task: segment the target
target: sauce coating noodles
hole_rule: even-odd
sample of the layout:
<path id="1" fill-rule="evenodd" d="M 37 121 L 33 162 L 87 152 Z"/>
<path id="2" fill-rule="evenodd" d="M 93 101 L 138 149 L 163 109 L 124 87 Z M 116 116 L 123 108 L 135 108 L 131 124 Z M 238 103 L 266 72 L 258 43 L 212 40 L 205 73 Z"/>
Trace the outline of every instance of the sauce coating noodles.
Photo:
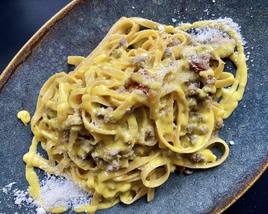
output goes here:
<path id="1" fill-rule="evenodd" d="M 171 173 L 178 168 L 205 169 L 217 166 L 225 161 L 229 153 L 229 147 L 217 134 L 225 118 L 229 117 L 242 98 L 247 79 L 247 69 L 242 42 L 236 31 L 224 23 L 217 21 L 201 21 L 176 27 L 161 25 L 155 22 L 141 18 L 123 18 L 115 23 L 104 39 L 88 57 L 68 56 L 68 63 L 77 67 L 70 73 L 58 73 L 49 78 L 40 91 L 34 116 L 31 121 L 31 126 L 34 137 L 29 151 L 23 158 L 26 163 L 26 177 L 30 185 L 29 192 L 42 205 L 39 180 L 34 167 L 40 168 L 48 173 L 68 176 L 83 188 L 93 194 L 91 204 L 86 204 L 76 208 L 77 212 L 90 212 L 111 207 L 119 202 L 130 204 L 144 196 L 150 201 L 154 198 L 154 190 L 168 180 Z M 218 35 L 217 39 L 205 42 L 195 40 L 193 35 L 189 31 L 204 28 L 213 28 L 226 33 Z M 231 60 L 236 67 L 235 75 L 225 70 L 225 59 Z M 39 142 L 48 155 L 47 160 L 36 152 Z M 66 210 L 62 207 L 51 207 L 50 212 L 62 212 Z M 214 153 L 215 149 L 221 150 L 220 155 Z"/>

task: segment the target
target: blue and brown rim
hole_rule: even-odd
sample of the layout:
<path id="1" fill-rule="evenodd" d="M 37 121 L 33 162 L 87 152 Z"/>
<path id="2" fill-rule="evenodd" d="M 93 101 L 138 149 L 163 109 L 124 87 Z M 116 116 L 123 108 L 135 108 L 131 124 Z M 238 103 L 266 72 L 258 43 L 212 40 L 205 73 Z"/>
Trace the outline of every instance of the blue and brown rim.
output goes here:
<path id="1" fill-rule="evenodd" d="M 3 71 L 0 76 L 0 93 L 1 90 L 15 71 L 16 71 L 18 66 L 24 62 L 31 53 L 31 51 L 35 46 L 39 44 L 42 39 L 56 23 L 67 15 L 74 8 L 80 4 L 82 4 L 84 0 L 73 0 L 62 9 L 44 24 L 28 41 L 19 51 Z M 268 157 L 263 163 L 260 168 L 254 176 L 248 182 L 244 183 L 240 190 L 229 199 L 222 203 L 215 206 L 211 213 L 216 214 L 222 213 L 240 198 L 260 177 L 265 171 L 268 167 Z"/>

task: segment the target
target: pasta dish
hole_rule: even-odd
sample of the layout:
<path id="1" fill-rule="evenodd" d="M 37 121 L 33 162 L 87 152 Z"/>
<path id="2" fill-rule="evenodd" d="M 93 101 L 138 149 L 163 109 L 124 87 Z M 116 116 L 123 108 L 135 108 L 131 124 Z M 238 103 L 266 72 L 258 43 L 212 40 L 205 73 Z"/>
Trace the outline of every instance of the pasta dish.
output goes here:
<path id="1" fill-rule="evenodd" d="M 226 142 L 218 136 L 218 130 L 222 127 L 224 119 L 228 118 L 237 106 L 243 95 L 247 79 L 247 68 L 242 41 L 237 32 L 231 27 L 221 21 L 199 21 L 192 24 L 182 24 L 177 27 L 163 25 L 143 18 L 123 18 L 115 23 L 104 39 L 88 57 L 76 56 L 68 56 L 68 63 L 75 66 L 74 70 L 68 73 L 57 73 L 48 79 L 41 89 L 38 99 L 35 113 L 31 121 L 31 127 L 34 137 L 28 153 L 23 158 L 26 164 L 26 177 L 29 183 L 30 195 L 42 204 L 39 180 L 34 168 L 39 168 L 50 174 L 67 176 L 85 190 L 92 193 L 91 204 L 84 204 L 76 208 L 75 212 L 86 212 L 93 213 L 98 210 L 108 208 L 120 202 L 129 205 L 145 195 L 150 202 L 154 197 L 155 189 L 167 181 L 171 173 L 179 169 L 206 169 L 220 165 L 225 161 L 229 153 L 229 148 Z M 213 29 L 213 37 L 205 41 L 198 37 L 197 32 Z M 236 68 L 235 74 L 227 70 L 225 64 L 226 60 L 232 61 Z M 53 213 L 64 212 L 65 207 L 51 207 L 48 211 Z M 47 159 L 37 152 L 39 142 L 47 154 Z"/>

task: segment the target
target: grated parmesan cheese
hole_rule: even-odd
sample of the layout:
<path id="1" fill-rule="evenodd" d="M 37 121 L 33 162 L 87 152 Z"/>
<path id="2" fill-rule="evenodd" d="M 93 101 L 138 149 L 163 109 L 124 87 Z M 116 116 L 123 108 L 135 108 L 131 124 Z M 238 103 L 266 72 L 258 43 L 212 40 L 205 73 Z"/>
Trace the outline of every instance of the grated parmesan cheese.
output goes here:
<path id="1" fill-rule="evenodd" d="M 13 192 L 13 193 L 15 197 L 14 199 L 14 203 L 20 207 L 21 207 L 22 204 L 28 204 L 26 205 L 32 204 L 34 200 L 30 197 L 27 191 L 26 191 L 15 189 Z"/>
<path id="2" fill-rule="evenodd" d="M 206 27 L 202 27 L 204 28 L 198 28 L 191 34 L 193 41 L 197 42 L 206 43 L 212 42 L 216 42 L 220 40 L 225 39 L 225 40 L 229 38 L 228 34 L 218 29 Z M 241 34 L 241 27 L 230 18 L 226 17 L 223 18 L 220 18 L 213 20 L 212 21 L 220 23 L 223 23 L 228 26 L 235 30 L 237 33 L 239 38 L 242 42 L 244 46 L 246 43 L 244 39 Z M 208 10 L 205 10 L 205 12 L 208 12 Z"/>
<path id="3" fill-rule="evenodd" d="M 219 18 L 213 21 L 222 22 L 227 25 L 234 29 L 237 33 L 240 40 L 241 38 L 241 40 L 244 46 L 246 43 L 246 42 L 242 36 L 241 33 L 241 26 L 240 26 L 235 22 L 234 22 L 232 18 L 226 17 L 222 18 Z"/>
<path id="4" fill-rule="evenodd" d="M 46 211 L 42 208 L 38 207 L 37 209 L 36 207 L 36 214 L 46 214 Z"/>
<path id="5" fill-rule="evenodd" d="M 158 25 L 158 29 L 160 32 L 164 32 L 165 28 L 164 25 L 160 24 Z"/>
<path id="6" fill-rule="evenodd" d="M 234 141 L 230 140 L 232 141 L 229 141 L 229 143 L 230 145 L 234 145 L 235 144 Z"/>
<path id="7" fill-rule="evenodd" d="M 12 188 L 14 184 L 15 186 L 16 182 L 13 182 L 9 184 L 2 188 L 2 192 L 6 194 L 8 194 L 8 193 Z"/>
<path id="8" fill-rule="evenodd" d="M 82 189 L 68 178 L 51 176 L 47 175 L 40 183 L 40 194 L 42 202 L 42 207 L 38 202 L 31 198 L 28 191 L 20 190 L 13 187 L 16 182 L 13 182 L 5 186 L 2 190 L 5 194 L 9 194 L 14 200 L 14 202 L 19 208 L 24 207 L 29 213 L 33 213 L 34 208 L 36 214 L 47 214 L 46 210 L 53 208 L 62 206 L 67 209 L 73 209 L 81 205 L 85 204 L 89 204 L 91 200 L 91 195 Z"/>
<path id="9" fill-rule="evenodd" d="M 178 19 L 172 18 L 172 21 L 174 24 L 177 20 Z"/>
<path id="10" fill-rule="evenodd" d="M 65 178 L 52 176 L 48 176 L 47 178 L 42 181 L 41 182 L 41 189 L 40 194 L 43 201 L 43 208 L 47 210 L 48 209 L 52 207 L 57 207 L 62 206 L 66 208 L 67 209 L 74 208 L 80 205 L 85 204 L 90 202 L 90 195 L 70 180 Z"/>
<path id="11" fill-rule="evenodd" d="M 209 11 L 208 8 L 203 11 L 207 14 L 205 15 L 209 15 Z"/>
<path id="12" fill-rule="evenodd" d="M 221 39 L 228 38 L 228 36 L 227 34 L 223 32 L 218 29 L 206 27 L 202 28 L 199 28 L 195 29 L 195 32 L 191 34 L 192 39 L 194 42 L 205 43 L 214 43 L 220 41 Z"/>

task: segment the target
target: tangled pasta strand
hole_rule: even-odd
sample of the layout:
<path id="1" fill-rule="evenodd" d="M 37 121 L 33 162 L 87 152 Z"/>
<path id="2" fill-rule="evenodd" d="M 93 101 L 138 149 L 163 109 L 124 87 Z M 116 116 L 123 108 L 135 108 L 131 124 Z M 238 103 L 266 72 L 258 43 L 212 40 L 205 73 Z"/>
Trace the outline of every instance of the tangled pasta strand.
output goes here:
<path id="1" fill-rule="evenodd" d="M 141 18 L 128 18 L 122 17 L 111 29 L 103 40 L 88 57 L 74 56 L 68 57 L 68 63 L 77 67 L 70 73 L 58 73 L 49 78 L 41 89 L 37 103 L 36 111 L 31 121 L 31 126 L 34 137 L 30 150 L 24 157 L 26 164 L 26 177 L 29 183 L 31 195 L 42 203 L 40 196 L 40 188 L 34 166 L 49 173 L 69 176 L 84 189 L 93 194 L 92 202 L 76 208 L 77 212 L 94 212 L 99 209 L 109 208 L 119 202 L 130 204 L 146 195 L 149 202 L 154 196 L 154 189 L 166 182 L 170 175 L 176 168 L 205 169 L 220 165 L 225 161 L 229 153 L 229 146 L 216 135 L 225 118 L 229 117 L 242 97 L 247 79 L 247 69 L 242 42 L 236 31 L 224 23 L 217 21 L 202 21 L 191 24 L 184 24 L 178 27 L 166 26 Z M 216 41 L 200 42 L 188 31 L 204 27 L 216 29 L 226 34 L 219 34 Z M 235 75 L 225 70 L 225 59 L 231 60 L 237 68 Z M 48 155 L 48 159 L 41 157 L 36 151 L 39 142 Z M 51 212 L 65 211 L 64 208 L 52 207 Z M 215 154 L 214 149 L 221 150 L 220 156 Z"/>

